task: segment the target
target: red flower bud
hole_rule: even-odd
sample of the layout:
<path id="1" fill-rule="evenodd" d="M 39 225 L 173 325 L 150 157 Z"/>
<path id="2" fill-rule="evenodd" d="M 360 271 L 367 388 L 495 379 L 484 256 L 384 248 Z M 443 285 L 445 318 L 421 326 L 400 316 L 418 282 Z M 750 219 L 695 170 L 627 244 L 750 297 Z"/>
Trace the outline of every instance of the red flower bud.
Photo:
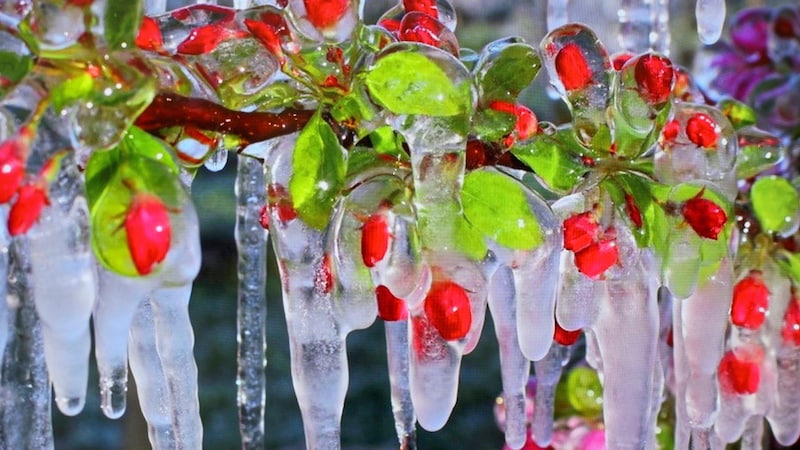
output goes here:
<path id="1" fill-rule="evenodd" d="M 570 331 L 563 329 L 559 324 L 557 320 L 555 323 L 554 337 L 554 341 L 561 345 L 565 346 L 569 346 L 574 344 L 579 338 L 581 334 L 582 330 L 580 329 Z"/>
<path id="2" fill-rule="evenodd" d="M 579 45 L 575 43 L 567 43 L 557 54 L 555 60 L 555 67 L 559 78 L 567 91 L 572 91 L 584 88 L 592 82 L 592 71 Z"/>
<path id="3" fill-rule="evenodd" d="M 318 29 L 326 29 L 336 25 L 345 14 L 350 6 L 350 0 L 303 0 L 306 11 L 307 17 L 311 24 Z"/>
<path id="4" fill-rule="evenodd" d="M 361 245 L 361 253 L 364 264 L 368 267 L 373 267 L 384 258 L 389 246 L 390 231 L 388 222 L 385 213 L 378 212 L 368 217 L 362 228 Z"/>
<path id="5" fill-rule="evenodd" d="M 23 179 L 25 172 L 24 164 L 21 158 L 20 143 L 17 139 L 11 139 L 0 144 L 0 205 L 9 201 L 17 191 Z"/>
<path id="6" fill-rule="evenodd" d="M 383 285 L 376 286 L 375 292 L 378 306 L 378 314 L 381 319 L 385 321 L 397 321 L 407 319 L 408 315 L 408 309 L 405 301 L 393 295 L 389 288 Z"/>
<path id="7" fill-rule="evenodd" d="M 630 194 L 626 193 L 625 196 L 625 203 L 626 211 L 629 217 L 634 224 L 637 228 L 641 228 L 643 225 L 643 220 L 641 212 L 638 206 L 635 201 L 634 197 Z"/>
<path id="8" fill-rule="evenodd" d="M 618 250 L 615 237 L 612 232 L 610 237 L 604 238 L 580 251 L 575 253 L 575 264 L 579 271 L 588 277 L 593 279 L 597 279 L 609 268 L 618 262 L 619 258 Z"/>
<path id="9" fill-rule="evenodd" d="M 727 221 L 727 215 L 722 207 L 712 201 L 701 197 L 703 190 L 698 195 L 686 202 L 682 210 L 682 213 L 685 220 L 698 235 L 704 238 L 716 240 L 725 225 Z"/>
<path id="10" fill-rule="evenodd" d="M 433 326 L 445 340 L 457 340 L 466 336 L 472 324 L 472 315 L 470 301 L 464 289 L 459 285 L 451 281 L 436 281 L 432 285 L 424 301 L 424 308 L 426 316 Z"/>
<path id="11" fill-rule="evenodd" d="M 414 11 L 424 13 L 436 19 L 439 19 L 438 8 L 435 0 L 403 0 L 403 6 L 406 13 Z"/>
<path id="12" fill-rule="evenodd" d="M 757 270 L 751 270 L 749 274 L 735 285 L 733 292 L 733 298 L 731 308 L 731 320 L 734 325 L 750 329 L 758 329 L 765 321 L 769 305 L 769 298 L 770 292 L 763 280 L 761 272 Z"/>
<path id="13" fill-rule="evenodd" d="M 138 48 L 149 51 L 157 51 L 163 49 L 163 37 L 157 22 L 152 17 L 144 16 L 142 22 L 142 23 L 136 38 L 135 39 L 135 43 Z"/>
<path id="14" fill-rule="evenodd" d="M 594 214 L 591 210 L 583 213 L 573 215 L 564 221 L 563 225 L 564 249 L 574 252 L 581 251 L 597 241 L 600 235 L 600 227 Z"/>
<path id="15" fill-rule="evenodd" d="M 672 91 L 672 86 L 674 75 L 671 62 L 668 58 L 651 54 L 645 54 L 636 63 L 634 70 L 634 77 L 638 86 L 640 94 L 651 104 L 658 105 L 665 103 L 669 98 Z"/>
<path id="16" fill-rule="evenodd" d="M 800 299 L 793 293 L 786 311 L 784 315 L 783 324 L 781 332 L 784 345 L 800 346 Z"/>
<path id="17" fill-rule="evenodd" d="M 718 126 L 714 119 L 707 115 L 702 113 L 697 113 L 688 119 L 686 127 L 686 134 L 690 141 L 696 145 L 703 148 L 711 148 L 716 147 L 718 136 Z"/>
<path id="18" fill-rule="evenodd" d="M 733 351 L 727 351 L 720 362 L 718 369 L 718 375 L 721 389 L 726 392 L 742 395 L 757 393 L 760 382 L 760 367 L 758 362 L 740 357 Z"/>
<path id="19" fill-rule="evenodd" d="M 159 198 L 151 194 L 140 193 L 135 195 L 128 210 L 124 222 L 127 238 L 128 247 L 135 266 L 139 275 L 146 275 L 150 273 L 155 265 L 164 260 L 170 248 L 171 238 L 171 225 L 167 209 Z"/>
<path id="20" fill-rule="evenodd" d="M 45 205 L 49 204 L 46 190 L 42 186 L 35 184 L 25 184 L 19 188 L 17 199 L 10 209 L 8 221 L 8 231 L 13 236 L 24 234 L 37 222 Z"/>

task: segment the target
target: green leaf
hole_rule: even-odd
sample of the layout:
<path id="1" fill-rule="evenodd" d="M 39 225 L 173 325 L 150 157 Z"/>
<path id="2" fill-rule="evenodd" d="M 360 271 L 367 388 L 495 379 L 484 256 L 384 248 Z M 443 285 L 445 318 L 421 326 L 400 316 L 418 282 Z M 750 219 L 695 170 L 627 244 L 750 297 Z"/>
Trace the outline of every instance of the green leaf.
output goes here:
<path id="1" fill-rule="evenodd" d="M 529 86 L 536 76 L 541 66 L 541 62 L 535 49 L 529 45 L 522 42 L 516 42 L 505 39 L 488 44 L 484 49 L 474 71 L 481 98 L 481 103 L 498 99 L 515 101 L 521 91 Z"/>
<path id="2" fill-rule="evenodd" d="M 51 90 L 50 97 L 54 111 L 59 112 L 72 103 L 88 97 L 92 94 L 94 83 L 93 78 L 86 72 L 83 72 L 71 78 L 66 80 Z"/>
<path id="3" fill-rule="evenodd" d="M 751 127 L 738 130 L 737 135 L 739 143 L 739 152 L 736 158 L 736 177 L 739 179 L 746 179 L 757 175 L 766 170 L 779 164 L 786 156 L 786 150 L 782 145 L 779 138 L 775 136 L 757 129 Z"/>
<path id="4" fill-rule="evenodd" d="M 398 159 L 406 161 L 410 160 L 408 153 L 403 148 L 404 141 L 402 136 L 394 131 L 391 126 L 382 126 L 372 131 L 369 136 L 373 148 L 377 153 L 396 157 Z"/>
<path id="5" fill-rule="evenodd" d="M 479 139 L 486 142 L 498 142 L 503 138 L 512 132 L 517 118 L 512 114 L 498 111 L 491 109 L 481 109 L 473 116 L 472 125 L 472 133 Z"/>
<path id="6" fill-rule="evenodd" d="M 134 40 L 137 34 L 142 21 L 143 8 L 143 4 L 142 0 L 108 0 L 104 20 L 104 35 L 109 48 L 113 50 L 122 49 L 134 49 Z"/>
<path id="7" fill-rule="evenodd" d="M 344 122 L 349 121 L 358 124 L 364 121 L 372 120 L 375 116 L 374 107 L 365 97 L 362 89 L 354 88 L 346 95 L 339 98 L 331 108 L 330 113 L 337 122 Z M 362 127 L 357 127 L 357 130 L 363 131 Z"/>
<path id="8" fill-rule="evenodd" d="M 461 197 L 465 217 L 476 229 L 499 244 L 509 248 L 524 250 L 533 249 L 544 240 L 537 220 L 530 208 L 522 185 L 504 174 L 476 169 L 465 176 Z"/>
<path id="9" fill-rule="evenodd" d="M 779 251 L 775 260 L 785 275 L 791 279 L 795 285 L 800 285 L 800 254 L 790 252 L 786 250 Z"/>
<path id="10" fill-rule="evenodd" d="M 323 120 L 319 109 L 298 135 L 295 146 L 292 165 L 293 173 L 289 183 L 289 191 L 299 216 L 310 226 L 321 230 L 327 226 L 331 212 L 343 186 L 346 172 L 346 165 L 344 153 L 334 132 L 328 123 Z"/>
<path id="11" fill-rule="evenodd" d="M 757 119 L 755 110 L 743 103 L 734 99 L 726 98 L 719 102 L 718 107 L 723 114 L 729 119 L 735 130 L 755 124 Z"/>
<path id="12" fill-rule="evenodd" d="M 451 116 L 469 113 L 471 102 L 471 93 L 469 83 L 465 81 L 456 86 L 441 67 L 419 52 L 407 51 L 397 51 L 379 59 L 365 75 L 365 84 L 372 99 L 395 114 L 415 114 L 431 116 Z"/>
<path id="13" fill-rule="evenodd" d="M 19 82 L 31 69 L 33 65 L 33 56 L 18 54 L 14 52 L 4 50 L 0 50 L 0 75 L 13 83 Z"/>
<path id="14" fill-rule="evenodd" d="M 750 194 L 752 206 L 755 214 L 764 230 L 770 233 L 782 233 L 791 228 L 800 206 L 800 198 L 796 190 L 787 179 L 776 176 L 760 177 L 753 185 Z"/>
<path id="15" fill-rule="evenodd" d="M 512 154 L 534 171 L 552 190 L 563 193 L 568 193 L 580 182 L 588 170 L 576 154 L 568 150 L 571 142 L 565 140 L 564 135 L 572 131 L 568 129 L 558 131 L 555 135 L 540 134 L 524 142 L 518 142 L 511 149 Z M 573 140 L 574 144 L 579 145 Z"/>
<path id="16" fill-rule="evenodd" d="M 457 249 L 471 259 L 479 261 L 483 259 L 488 251 L 488 247 L 485 241 L 484 235 L 471 224 L 463 215 L 459 215 L 455 225 L 455 241 Z"/>

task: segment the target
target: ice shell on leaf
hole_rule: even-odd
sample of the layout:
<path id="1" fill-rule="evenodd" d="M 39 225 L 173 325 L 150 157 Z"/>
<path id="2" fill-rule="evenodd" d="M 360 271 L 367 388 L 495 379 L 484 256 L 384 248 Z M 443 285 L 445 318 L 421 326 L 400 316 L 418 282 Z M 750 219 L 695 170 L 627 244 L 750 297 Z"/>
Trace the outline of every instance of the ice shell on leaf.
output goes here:
<path id="1" fill-rule="evenodd" d="M 733 169 L 735 164 L 738 145 L 736 134 L 729 120 L 718 110 L 709 106 L 684 103 L 678 103 L 673 107 L 672 116 L 677 124 L 678 135 L 666 136 L 659 140 L 655 156 L 655 175 L 659 181 L 672 185 L 682 182 L 708 180 L 728 190 L 733 186 Z M 675 125 L 670 125 L 669 131 L 674 130 Z"/>
<path id="2" fill-rule="evenodd" d="M 652 53 L 646 53 L 630 59 L 621 67 L 614 83 L 614 105 L 615 109 L 629 125 L 638 133 L 645 135 L 653 129 L 657 115 L 668 106 L 668 102 L 671 98 L 674 79 L 674 73 L 671 61 L 664 56 Z"/>
<path id="3" fill-rule="evenodd" d="M 484 47 L 478 55 L 478 59 L 472 71 L 476 78 L 481 105 L 484 105 L 495 100 L 502 100 L 510 102 L 516 102 L 520 92 L 530 85 L 538 73 L 541 63 L 535 48 L 527 44 L 520 38 L 506 38 L 491 42 Z"/>
<path id="4" fill-rule="evenodd" d="M 223 36 L 230 37 L 241 31 L 234 20 L 235 16 L 235 10 L 229 7 L 207 4 L 198 4 L 177 9 L 165 14 L 152 18 L 160 32 L 162 38 L 163 50 L 169 53 L 176 53 L 181 45 L 188 46 L 190 50 L 197 49 L 213 50 L 220 41 Z M 217 34 L 205 35 L 206 30 L 217 30 Z M 152 22 L 147 25 L 148 29 L 152 28 Z M 152 43 L 152 38 L 144 40 Z"/>
<path id="5" fill-rule="evenodd" d="M 444 25 L 451 31 L 455 32 L 457 24 L 457 15 L 453 6 L 448 0 L 398 0 L 397 4 L 382 14 L 377 23 L 381 25 L 386 22 L 400 22 L 405 14 L 414 11 L 427 14 L 436 19 Z M 435 9 L 435 14 L 432 13 Z"/>
<path id="6" fill-rule="evenodd" d="M 736 163 L 736 175 L 737 179 L 746 179 L 754 176 L 770 168 L 777 166 L 787 158 L 787 150 L 776 136 L 765 132 L 753 127 L 748 127 L 737 130 L 739 150 Z"/>
<path id="7" fill-rule="evenodd" d="M 590 146 L 592 139 L 605 123 L 605 115 L 611 99 L 610 95 L 611 81 L 613 69 L 606 49 L 592 30 L 582 24 L 567 24 L 550 32 L 540 43 L 540 54 L 551 83 L 559 92 L 570 107 L 573 117 L 573 127 L 578 138 L 585 146 Z"/>

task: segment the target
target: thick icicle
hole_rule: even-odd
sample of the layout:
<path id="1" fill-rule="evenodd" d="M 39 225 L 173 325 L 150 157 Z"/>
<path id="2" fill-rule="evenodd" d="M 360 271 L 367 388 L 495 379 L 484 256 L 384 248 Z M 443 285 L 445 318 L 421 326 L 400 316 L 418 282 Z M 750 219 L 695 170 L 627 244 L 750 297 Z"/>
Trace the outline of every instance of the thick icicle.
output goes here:
<path id="1" fill-rule="evenodd" d="M 176 448 L 176 439 L 172 424 L 168 401 L 169 397 L 166 377 L 157 351 L 152 306 L 149 298 L 140 303 L 131 326 L 129 337 L 130 367 L 135 380 L 140 407 L 148 426 L 149 440 L 153 450 L 171 450 Z"/>
<path id="2" fill-rule="evenodd" d="M 96 299 L 97 285 L 94 260 L 89 240 L 89 214 L 85 199 L 82 195 L 83 185 L 72 158 L 68 156 L 62 162 L 63 169 L 58 178 L 50 187 L 51 206 L 43 211 L 38 225 L 31 230 L 29 236 L 34 298 L 37 312 L 41 322 L 45 357 L 55 393 L 55 400 L 61 412 L 67 415 L 76 415 L 84 408 L 91 342 L 89 321 Z"/>
<path id="3" fill-rule="evenodd" d="M 719 39 L 721 35 L 725 21 L 726 11 L 726 0 L 697 0 L 695 12 L 696 16 L 698 36 L 703 44 L 710 45 L 716 43 Z"/>
<path id="4" fill-rule="evenodd" d="M 177 448 L 202 448 L 202 425 L 200 420 L 197 381 L 197 368 L 193 355 L 194 337 L 188 313 L 188 306 L 192 288 L 191 283 L 180 286 L 163 287 L 154 291 L 151 301 L 152 305 L 154 328 L 156 336 L 156 347 L 166 379 L 172 424 Z"/>
<path id="5" fill-rule="evenodd" d="M 34 305 L 32 279 L 27 237 L 22 236 L 13 240 L 10 249 L 8 300 L 12 310 L 10 320 L 11 330 L 4 357 L 2 370 L 3 376 L 0 397 L 1 421 L 0 426 L 0 448 L 9 449 L 53 449 L 51 417 L 51 391 L 44 354 L 41 326 Z"/>
<path id="6" fill-rule="evenodd" d="M 517 331 L 516 312 L 516 302 L 517 294 L 515 289 L 513 272 L 511 268 L 504 265 L 497 269 L 491 280 L 489 288 L 488 302 L 492 317 L 499 347 L 503 392 L 503 402 L 505 414 L 505 442 L 511 449 L 519 449 L 524 445 L 527 437 L 526 404 L 525 390 L 530 370 L 530 361 L 523 355 L 520 345 Z"/>
<path id="7" fill-rule="evenodd" d="M 134 317 L 142 302 L 155 287 L 153 278 L 140 277 L 134 278 L 116 274 L 99 266 L 98 273 L 99 294 L 93 315 L 93 325 L 95 341 L 95 354 L 98 369 L 102 412 L 108 417 L 115 419 L 121 417 L 126 409 L 126 397 L 128 377 L 128 337 Z"/>
<path id="8" fill-rule="evenodd" d="M 409 349 L 408 344 L 409 336 L 408 325 L 407 320 L 384 323 L 387 349 L 387 358 L 390 384 L 391 400 L 396 432 L 399 440 L 401 450 L 416 450 L 416 418 L 411 398 L 409 375 Z"/>
<path id="9" fill-rule="evenodd" d="M 622 50 L 636 54 L 644 52 L 652 48 L 651 38 L 654 26 L 653 13 L 655 0 L 621 0 L 620 7 L 618 11 L 619 29 L 619 42 Z"/>
<path id="10" fill-rule="evenodd" d="M 798 384 L 800 377 L 800 348 L 793 346 L 783 346 L 777 350 L 777 390 L 772 409 L 767 415 L 773 435 L 781 445 L 790 446 L 800 437 L 800 391 Z"/>
<path id="11" fill-rule="evenodd" d="M 620 267 L 613 268 L 607 282 L 607 291 L 595 328 L 602 358 L 604 379 L 604 421 L 606 428 L 606 441 L 608 448 L 621 450 L 643 448 L 648 440 L 647 432 L 650 428 L 649 417 L 653 387 L 653 372 L 656 366 L 658 331 L 658 319 L 656 269 L 653 256 L 646 250 L 637 249 L 630 232 L 621 224 L 617 224 L 617 244 L 620 249 Z"/>
<path id="12" fill-rule="evenodd" d="M 264 424 L 266 379 L 265 374 L 266 356 L 266 292 L 267 232 L 260 224 L 261 211 L 266 203 L 266 179 L 263 163 L 254 158 L 238 156 L 236 185 L 237 215 L 235 234 L 237 244 L 239 285 L 237 310 L 238 348 L 237 399 L 239 411 L 239 425 L 243 449 L 260 449 L 264 447 Z"/>
<path id="13" fill-rule="evenodd" d="M 545 447 L 549 445 L 552 439 L 555 408 L 555 399 L 556 387 L 561 376 L 563 367 L 569 359 L 570 348 L 554 342 L 547 355 L 539 361 L 534 362 L 534 366 L 536 378 L 536 389 L 532 427 L 533 440 L 541 447 Z"/>
<path id="14" fill-rule="evenodd" d="M 764 431 L 764 418 L 760 415 L 750 416 L 747 422 L 741 441 L 740 448 L 742 450 L 762 450 L 762 446 Z"/>
<path id="15" fill-rule="evenodd" d="M 546 22 L 548 31 L 551 31 L 569 22 L 568 15 L 569 0 L 547 0 Z"/>
<path id="16" fill-rule="evenodd" d="M 718 393 L 717 388 L 717 367 L 723 355 L 725 335 L 727 329 L 734 282 L 732 263 L 728 257 L 722 260 L 718 272 L 697 289 L 690 297 L 682 301 L 682 320 L 683 348 L 688 366 L 685 396 L 687 418 L 693 427 L 710 428 L 717 412 Z"/>
<path id="17" fill-rule="evenodd" d="M 685 352 L 685 346 L 683 336 L 682 310 L 684 306 L 683 300 L 672 298 L 672 325 L 673 347 L 673 364 L 672 368 L 673 376 L 673 387 L 675 399 L 675 448 L 679 450 L 689 449 L 691 430 L 691 426 L 687 417 L 685 396 L 686 382 L 688 375 L 688 363 Z M 660 287 L 660 294 L 673 297 L 666 287 Z"/>

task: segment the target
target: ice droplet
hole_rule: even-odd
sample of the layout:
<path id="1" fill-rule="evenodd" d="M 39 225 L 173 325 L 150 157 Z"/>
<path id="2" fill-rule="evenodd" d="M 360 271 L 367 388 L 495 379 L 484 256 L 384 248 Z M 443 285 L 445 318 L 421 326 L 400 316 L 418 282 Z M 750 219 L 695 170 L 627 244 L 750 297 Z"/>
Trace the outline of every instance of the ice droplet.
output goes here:
<path id="1" fill-rule="evenodd" d="M 228 150 L 222 147 L 213 150 L 213 151 L 205 161 L 204 165 L 206 169 L 212 172 L 218 172 L 222 170 L 226 166 L 228 157 Z"/>
<path id="2" fill-rule="evenodd" d="M 719 39 L 721 35 L 725 20 L 726 12 L 726 0 L 697 0 L 695 12 L 696 16 L 698 36 L 703 44 L 710 45 L 716 43 Z"/>

